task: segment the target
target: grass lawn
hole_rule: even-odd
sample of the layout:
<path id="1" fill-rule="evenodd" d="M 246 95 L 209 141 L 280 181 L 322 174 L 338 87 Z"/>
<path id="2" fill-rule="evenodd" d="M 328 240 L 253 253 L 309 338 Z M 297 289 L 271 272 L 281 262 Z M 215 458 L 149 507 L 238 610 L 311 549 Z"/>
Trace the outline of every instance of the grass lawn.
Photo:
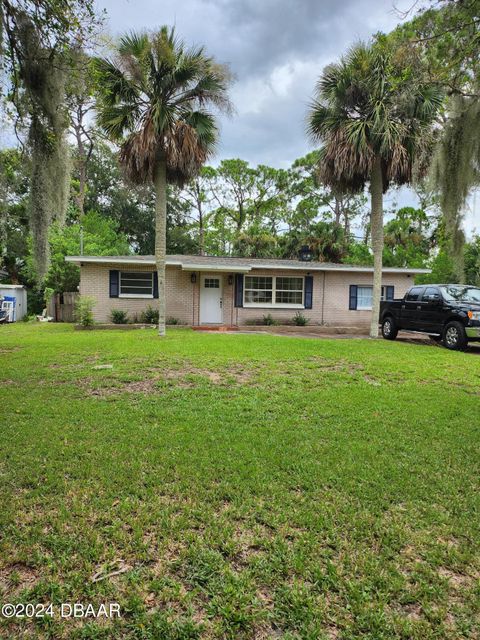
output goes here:
<path id="1" fill-rule="evenodd" d="M 62 620 L 57 615 L 32 621 L 0 619 L 0 638 L 137 639 L 177 640 L 200 639 L 447 639 L 480 638 L 480 362 L 477 356 L 429 346 L 364 340 L 313 340 L 255 335 L 208 335 L 172 328 L 165 339 L 158 339 L 153 330 L 80 332 L 67 325 L 16 325 L 0 327 L 1 486 L 0 523 L 0 593 L 2 602 L 55 603 L 68 602 L 121 603 L 121 620 Z"/>

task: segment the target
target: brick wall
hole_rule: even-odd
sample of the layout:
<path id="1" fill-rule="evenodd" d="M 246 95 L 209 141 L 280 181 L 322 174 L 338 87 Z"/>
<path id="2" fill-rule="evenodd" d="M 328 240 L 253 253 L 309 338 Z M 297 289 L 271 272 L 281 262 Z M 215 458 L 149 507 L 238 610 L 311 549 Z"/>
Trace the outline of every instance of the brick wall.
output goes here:
<path id="1" fill-rule="evenodd" d="M 349 285 L 373 285 L 373 274 L 357 272 L 333 272 L 326 272 L 323 323 L 327 325 L 350 326 L 360 326 L 369 325 L 371 318 L 371 312 L 366 310 L 349 310 Z M 384 286 L 394 285 L 394 298 L 401 298 L 414 283 L 414 278 L 405 274 L 384 274 L 382 282 Z"/>
<path id="2" fill-rule="evenodd" d="M 301 310 L 313 325 L 361 326 L 369 324 L 371 312 L 362 310 L 349 311 L 349 288 L 350 284 L 363 285 L 372 285 L 373 274 L 359 272 L 331 271 L 329 272 L 313 272 L 313 309 Z M 109 298 L 109 269 L 150 272 L 154 269 L 151 265 L 87 264 L 81 267 L 80 295 L 95 297 L 97 301 L 93 311 L 96 322 L 109 322 L 111 309 L 121 309 L 127 311 L 130 318 L 137 316 L 150 305 L 155 308 L 157 304 L 156 299 L 122 298 Z M 199 306 L 201 274 L 196 271 L 196 283 L 191 283 L 191 271 L 182 271 L 181 267 L 168 266 L 166 270 L 166 305 L 167 315 L 175 318 L 182 324 L 199 325 L 200 304 Z M 228 284 L 229 273 L 211 273 L 222 280 L 223 294 L 223 323 L 229 325 L 244 324 L 262 319 L 263 315 L 271 314 L 278 322 L 290 322 L 295 314 L 296 309 L 250 308 L 235 308 L 234 303 L 234 285 Z M 395 298 L 402 297 L 407 289 L 413 284 L 413 277 L 402 274 L 385 274 L 382 284 L 395 286 Z M 271 271 L 251 270 L 250 275 L 305 276 L 309 271 Z"/>
<path id="3" fill-rule="evenodd" d="M 158 304 L 158 300 L 152 298 L 148 299 L 132 298 L 109 298 L 109 269 L 117 269 L 132 272 L 151 272 L 155 269 L 150 265 L 93 264 L 87 262 L 81 268 L 80 295 L 93 297 L 97 301 L 93 311 L 95 321 L 102 323 L 110 322 L 110 314 L 113 309 L 120 309 L 128 312 L 129 320 L 136 316 L 140 320 L 140 314 L 149 306 L 156 308 Z M 177 318 L 181 324 L 192 324 L 193 318 L 193 302 L 194 286 L 190 280 L 190 273 L 183 271 L 178 267 L 168 266 L 167 270 L 166 283 L 166 305 L 167 315 Z"/>

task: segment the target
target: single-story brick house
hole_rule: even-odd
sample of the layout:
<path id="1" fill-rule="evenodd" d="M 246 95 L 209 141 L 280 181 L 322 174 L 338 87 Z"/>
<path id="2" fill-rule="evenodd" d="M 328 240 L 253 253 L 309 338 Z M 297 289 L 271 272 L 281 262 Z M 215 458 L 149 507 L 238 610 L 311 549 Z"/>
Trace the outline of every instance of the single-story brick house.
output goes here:
<path id="1" fill-rule="evenodd" d="M 301 311 L 314 324 L 345 326 L 361 326 L 370 323 L 373 271 L 371 267 L 296 260 L 169 255 L 166 261 L 166 315 L 176 318 L 180 324 L 197 325 L 247 325 L 269 313 L 278 321 L 290 322 L 297 311 Z M 130 317 L 139 316 L 158 296 L 154 256 L 70 256 L 65 259 L 80 266 L 80 295 L 96 298 L 94 312 L 95 320 L 102 323 L 110 321 L 111 310 L 116 309 L 127 311 Z M 429 270 L 403 268 L 383 268 L 383 295 L 387 300 L 402 296 L 413 283 L 414 276 Z"/>

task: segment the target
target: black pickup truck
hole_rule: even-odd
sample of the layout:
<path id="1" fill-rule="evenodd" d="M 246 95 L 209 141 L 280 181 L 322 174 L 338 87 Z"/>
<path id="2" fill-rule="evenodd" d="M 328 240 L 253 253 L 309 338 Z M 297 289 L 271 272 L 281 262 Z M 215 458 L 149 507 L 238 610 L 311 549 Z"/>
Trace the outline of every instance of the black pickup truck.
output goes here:
<path id="1" fill-rule="evenodd" d="M 383 337 L 388 340 L 394 340 L 399 330 L 405 330 L 428 333 L 435 341 L 442 341 L 443 345 L 449 349 L 456 350 L 461 350 L 465 349 L 469 341 L 480 341 L 480 288 L 467 285 L 448 284 L 446 285 L 433 285 L 413 286 L 401 300 L 382 301 L 380 308 L 380 320 Z"/>

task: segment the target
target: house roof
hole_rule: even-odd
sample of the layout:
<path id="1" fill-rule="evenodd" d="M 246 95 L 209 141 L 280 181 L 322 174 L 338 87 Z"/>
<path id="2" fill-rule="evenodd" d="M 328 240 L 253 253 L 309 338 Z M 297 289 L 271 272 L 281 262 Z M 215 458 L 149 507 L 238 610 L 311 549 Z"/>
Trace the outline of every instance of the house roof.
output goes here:
<path id="1" fill-rule="evenodd" d="M 366 266 L 310 261 L 280 259 L 246 258 L 211 256 L 167 255 L 165 263 L 169 266 L 180 266 L 183 270 L 194 271 L 208 270 L 215 271 L 247 273 L 253 269 L 276 270 L 331 271 L 362 272 L 373 272 L 373 267 Z M 136 264 L 155 265 L 155 256 L 129 255 L 131 256 L 67 256 L 64 260 L 80 265 L 87 263 L 106 264 L 117 264 L 132 265 Z M 383 267 L 383 273 L 400 273 L 411 274 L 430 273 L 430 269 Z"/>

